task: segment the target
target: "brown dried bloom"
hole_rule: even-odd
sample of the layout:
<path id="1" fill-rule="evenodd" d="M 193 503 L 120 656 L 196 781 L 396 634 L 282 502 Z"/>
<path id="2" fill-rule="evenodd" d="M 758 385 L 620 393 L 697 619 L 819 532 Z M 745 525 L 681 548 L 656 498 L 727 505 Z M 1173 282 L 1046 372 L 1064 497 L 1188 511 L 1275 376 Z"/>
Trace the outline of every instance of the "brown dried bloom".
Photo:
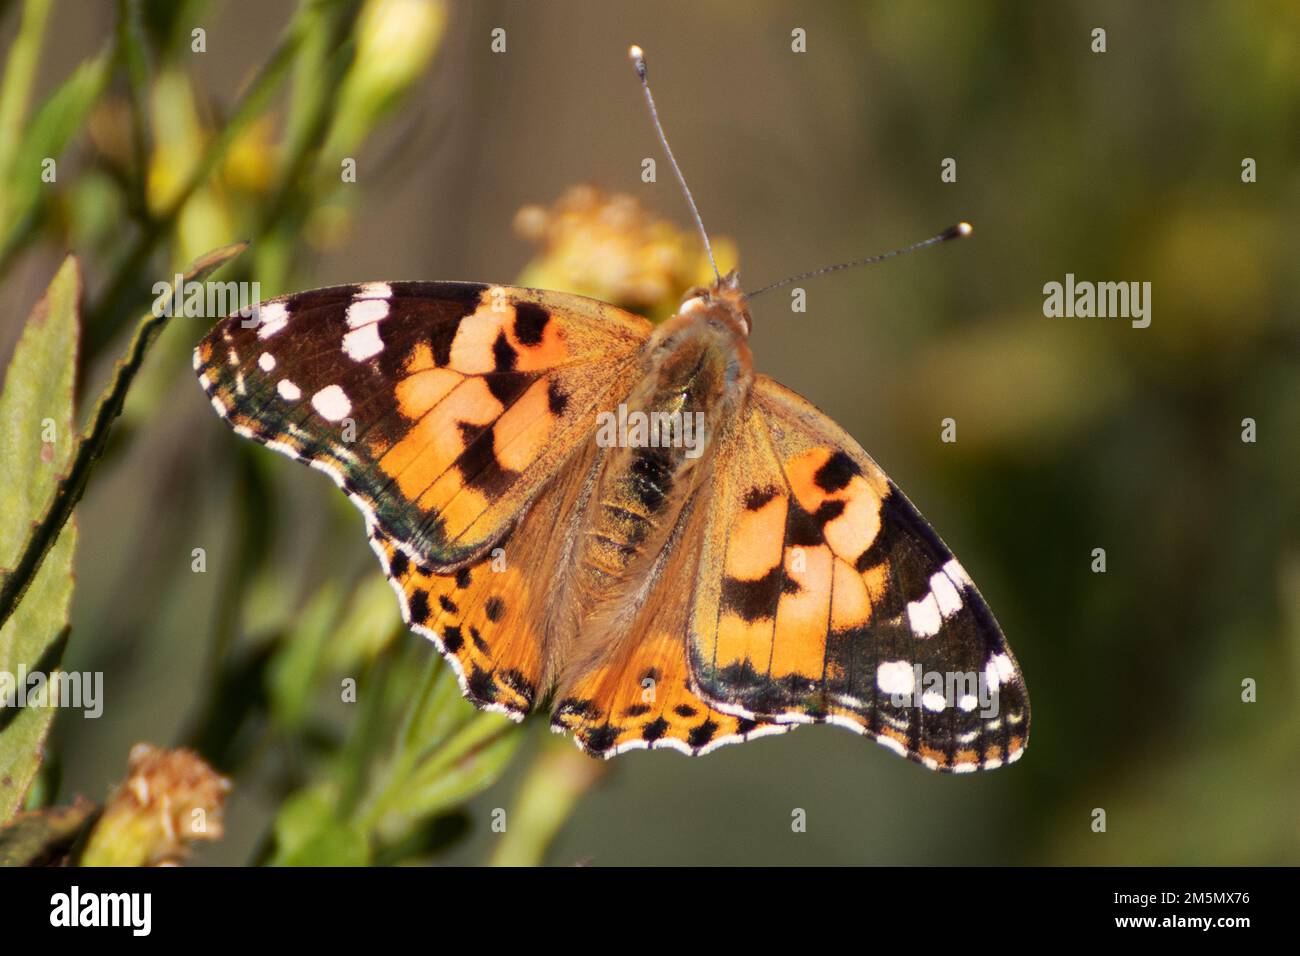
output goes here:
<path id="1" fill-rule="evenodd" d="M 92 833 L 81 861 L 83 865 L 145 866 L 179 863 L 193 842 L 218 840 L 222 835 L 222 810 L 231 786 L 230 781 L 214 772 L 195 752 L 185 749 L 165 750 L 142 742 L 130 750 L 128 776 L 114 791 Z"/>

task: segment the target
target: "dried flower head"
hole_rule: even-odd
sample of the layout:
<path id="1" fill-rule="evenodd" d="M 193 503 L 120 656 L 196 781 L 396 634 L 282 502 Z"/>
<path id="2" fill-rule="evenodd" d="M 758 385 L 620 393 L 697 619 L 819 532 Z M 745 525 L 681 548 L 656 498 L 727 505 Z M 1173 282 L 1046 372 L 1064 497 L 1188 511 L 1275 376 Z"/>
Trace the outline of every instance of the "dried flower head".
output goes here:
<path id="1" fill-rule="evenodd" d="M 185 749 L 165 750 L 142 742 L 131 749 L 127 776 L 111 796 L 89 840 L 82 861 L 84 865 L 161 865 L 179 863 L 193 842 L 218 840 L 222 835 L 222 810 L 232 783 L 212 770 L 195 752 Z"/>

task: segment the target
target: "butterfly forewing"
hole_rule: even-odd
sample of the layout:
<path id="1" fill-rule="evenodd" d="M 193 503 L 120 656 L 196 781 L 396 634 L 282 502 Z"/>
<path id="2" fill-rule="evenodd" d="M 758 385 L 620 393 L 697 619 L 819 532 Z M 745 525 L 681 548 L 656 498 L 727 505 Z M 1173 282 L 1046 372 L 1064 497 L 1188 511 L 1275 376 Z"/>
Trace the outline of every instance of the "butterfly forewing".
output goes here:
<path id="1" fill-rule="evenodd" d="M 691 620 L 691 667 L 700 692 L 723 711 L 780 721 L 825 721 L 850 726 L 928 767 L 959 772 L 994 767 L 1019 758 L 1028 734 L 1028 704 L 1019 670 L 992 615 L 959 563 L 915 509 L 853 440 L 812 405 L 761 375 L 755 383 L 749 417 L 729 440 L 726 471 L 714 481 L 710 526 L 703 536 L 703 568 Z"/>
<path id="2" fill-rule="evenodd" d="M 216 410 L 240 433 L 328 472 L 382 533 L 420 562 L 446 572 L 485 554 L 590 431 L 596 408 L 626 388 L 649 324 L 591 299 L 514 288 L 450 282 L 391 282 L 323 289 L 264 302 L 249 316 L 233 316 L 218 325 L 195 351 L 195 368 Z"/>

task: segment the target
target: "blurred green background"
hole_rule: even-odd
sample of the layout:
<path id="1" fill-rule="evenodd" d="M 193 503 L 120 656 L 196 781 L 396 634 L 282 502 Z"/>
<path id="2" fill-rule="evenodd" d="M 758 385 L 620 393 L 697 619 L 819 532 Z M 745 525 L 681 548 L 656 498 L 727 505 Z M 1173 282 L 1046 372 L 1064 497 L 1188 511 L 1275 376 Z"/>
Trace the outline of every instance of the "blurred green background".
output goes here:
<path id="1" fill-rule="evenodd" d="M 671 752 L 633 752 L 591 775 L 574 748 L 531 721 L 457 797 L 428 803 L 383 860 L 624 864 L 1300 864 L 1300 283 L 1294 228 L 1300 217 L 1300 8 L 1293 3 L 1172 2 L 509 3 L 57 0 L 44 23 L 30 99 L 38 105 L 96 55 L 82 117 L 69 107 L 56 185 L 7 181 L 0 359 L 7 360 L 27 312 L 69 249 L 81 257 L 87 280 L 82 398 L 94 397 L 158 282 L 205 250 L 248 237 L 254 248 L 218 278 L 258 279 L 264 296 L 343 282 L 408 278 L 514 281 L 537 252 L 511 228 L 517 210 L 584 183 L 637 197 L 651 213 L 686 224 L 686 207 L 659 152 L 625 48 L 642 44 L 668 132 L 712 234 L 734 241 L 746 285 L 906 244 L 968 218 L 972 239 L 884 265 L 808 282 L 808 312 L 792 314 L 784 291 L 754 304 L 757 367 L 808 397 L 853 433 L 929 518 L 976 579 L 1021 661 L 1035 710 L 1030 749 L 1016 767 L 971 778 L 931 775 L 840 729 L 813 726 L 692 760 Z M 234 781 L 223 838 L 195 860 L 226 865 L 268 859 L 268 830 L 321 813 L 398 723 L 433 649 L 393 626 L 396 610 L 363 537 L 361 518 L 323 477 L 239 440 L 212 415 L 189 369 L 189 352 L 209 323 L 177 318 L 155 348 L 82 504 L 69 669 L 105 672 L 105 715 L 98 721 L 63 712 L 56 721 L 41 799 L 103 798 L 136 741 L 192 745 Z M 1152 282 L 1151 328 L 1114 319 L 1044 318 L 1043 284 L 1078 279 Z M 0 47 L 10 59 L 24 19 L 44 3 L 0 2 Z M 520 855 L 502 854 L 494 809 L 506 811 Z M 339 703 L 339 679 L 357 675 L 363 704 Z M 339 183 L 340 157 L 356 158 L 357 183 Z M 641 183 L 642 158 L 660 160 L 658 183 Z M 945 417 L 957 419 L 957 443 L 939 441 Z M 1091 52 L 1093 28 L 1107 30 L 1107 53 Z M 1241 702 L 1243 679 L 1258 682 L 1258 703 Z M 944 158 L 957 159 L 957 182 L 940 182 Z M 1258 182 L 1241 182 L 1243 158 L 1257 161 Z M 791 52 L 792 29 L 806 30 L 807 53 Z M 1245 417 L 1257 420 L 1258 442 L 1240 440 Z M 1092 832 L 1093 808 L 1107 810 L 1107 833 Z M 1090 571 L 1096 547 L 1107 550 L 1106 574 Z M 791 832 L 794 809 L 807 811 L 807 833 Z M 193 28 L 206 30 L 206 52 L 191 51 Z M 506 52 L 491 52 L 496 27 L 506 30 Z"/>

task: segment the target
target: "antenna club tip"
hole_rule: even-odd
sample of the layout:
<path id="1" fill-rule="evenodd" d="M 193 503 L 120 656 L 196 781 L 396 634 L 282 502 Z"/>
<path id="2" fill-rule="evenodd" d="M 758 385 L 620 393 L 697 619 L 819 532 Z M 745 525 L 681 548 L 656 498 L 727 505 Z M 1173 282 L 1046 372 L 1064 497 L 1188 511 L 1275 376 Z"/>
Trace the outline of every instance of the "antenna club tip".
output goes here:
<path id="1" fill-rule="evenodd" d="M 973 231 L 973 225 L 967 221 L 960 221 L 955 228 L 957 234 L 962 237 L 969 236 Z"/>
<path id="2" fill-rule="evenodd" d="M 629 57 L 633 62 L 636 71 L 640 77 L 645 78 L 646 74 L 646 69 L 643 49 L 638 45 L 634 44 L 629 47 L 628 53 Z"/>

